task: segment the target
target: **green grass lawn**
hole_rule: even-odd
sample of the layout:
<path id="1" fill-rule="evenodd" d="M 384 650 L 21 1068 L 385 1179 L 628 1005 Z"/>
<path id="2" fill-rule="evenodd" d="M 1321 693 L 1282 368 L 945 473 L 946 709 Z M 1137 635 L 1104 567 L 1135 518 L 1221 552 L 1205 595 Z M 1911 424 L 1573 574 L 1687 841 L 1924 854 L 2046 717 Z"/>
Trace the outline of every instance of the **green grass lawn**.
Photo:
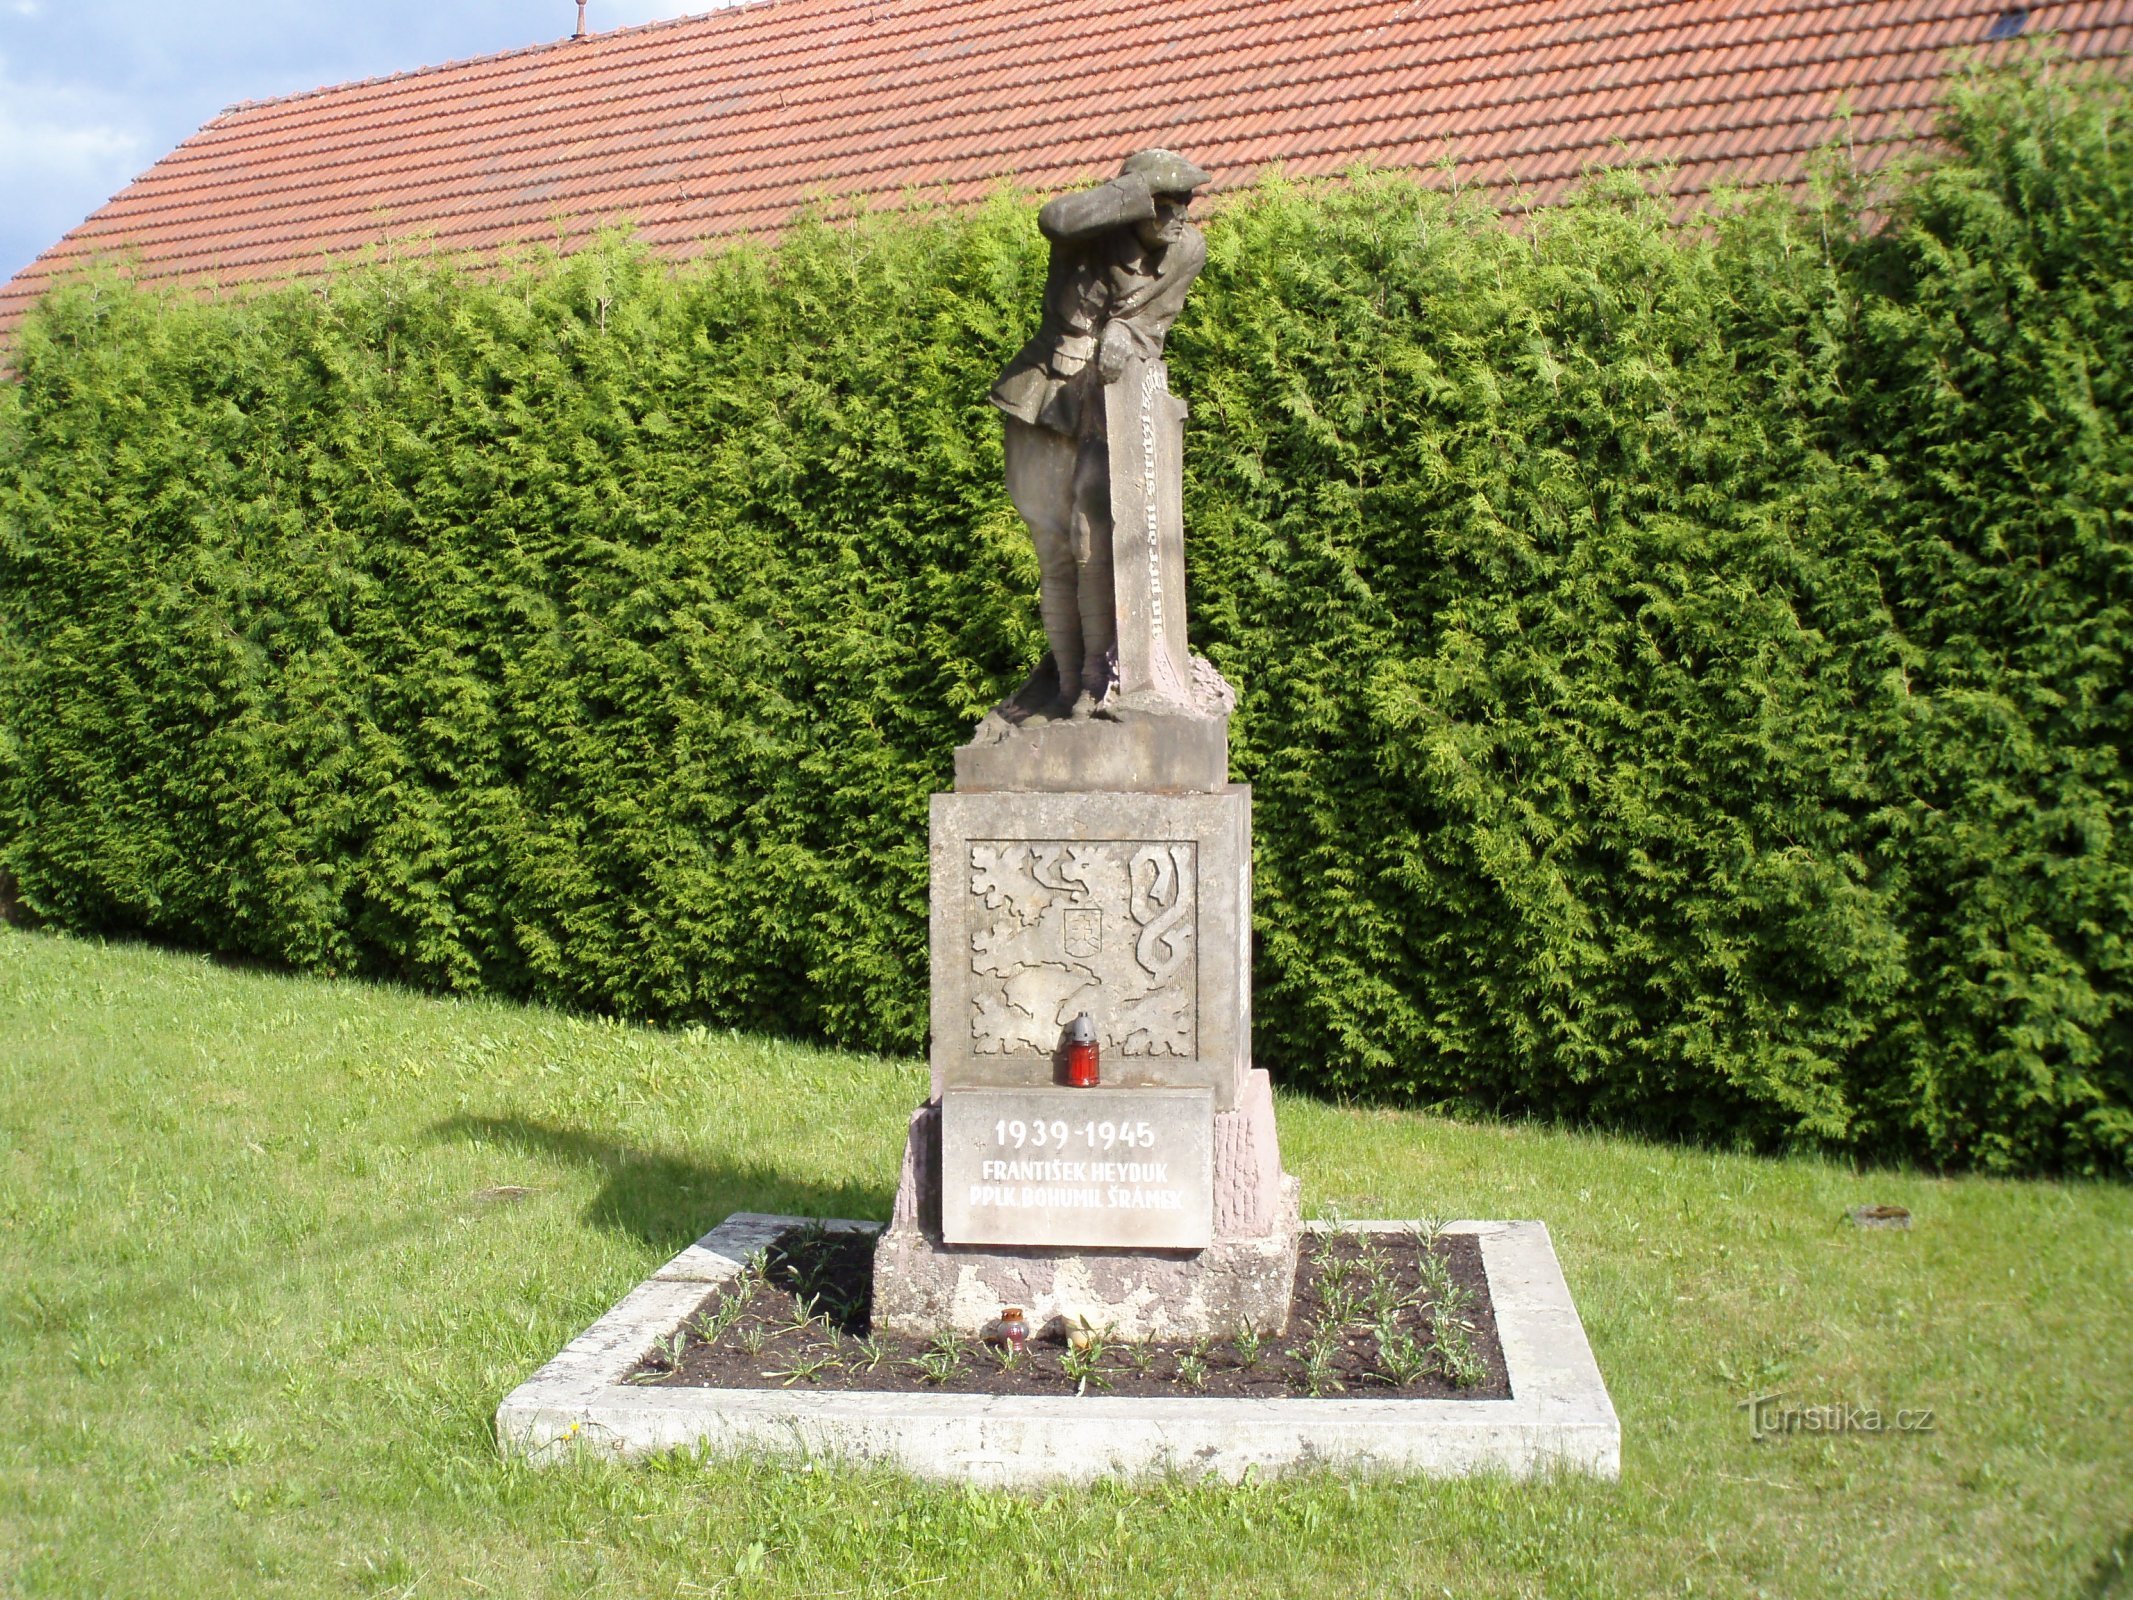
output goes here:
<path id="1" fill-rule="evenodd" d="M 0 930 L 0 1586 L 31 1595 L 1139 1595 L 1442 1594 L 2102 1595 L 2133 1592 L 2133 1191 L 2115 1185 L 1946 1178 L 1656 1146 L 1624 1138 L 1281 1102 L 1284 1151 L 1312 1206 L 1356 1214 L 1542 1218 L 1549 1224 L 1624 1427 L 1620 1484 L 1296 1480 L 1021 1496 L 924 1487 L 885 1473 L 671 1460 L 650 1467 L 535 1470 L 497 1458 L 490 1423 L 497 1401 L 662 1259 L 736 1208 L 885 1217 L 921 1067 L 700 1031 L 666 1033 L 491 1003 L 228 970 L 193 957 Z M 1796 1401 L 1932 1409 L 1932 1432 L 1752 1441 L 1740 1400 L 1775 1389 Z M 1911 1233 L 1860 1233 L 1842 1221 L 1847 1205 L 1885 1199 L 1915 1212 Z M 532 1191 L 518 1202 L 477 1198 L 501 1184 Z"/>

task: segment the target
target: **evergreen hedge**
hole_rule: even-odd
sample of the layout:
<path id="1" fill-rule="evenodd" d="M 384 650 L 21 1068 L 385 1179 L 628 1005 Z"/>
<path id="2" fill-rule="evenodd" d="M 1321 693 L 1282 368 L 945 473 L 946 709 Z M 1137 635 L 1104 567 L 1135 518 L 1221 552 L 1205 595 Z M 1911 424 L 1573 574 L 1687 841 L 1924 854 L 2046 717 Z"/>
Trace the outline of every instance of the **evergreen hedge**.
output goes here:
<path id="1" fill-rule="evenodd" d="M 2133 1167 L 2131 905 L 2133 170 L 2121 89 L 2036 69 L 1959 89 L 1944 119 L 1952 155 L 1862 203 L 1835 183 L 1807 203 L 1753 196 L 1684 227 L 1621 176 L 1519 226 L 1397 175 L 1303 190 L 1271 183 L 1218 209 L 1207 270 L 1172 343 L 1174 383 L 1190 400 L 1187 507 L 1196 642 L 1241 688 L 1234 767 L 1257 788 L 1257 1055 L 1288 1083 L 1351 1096 L 1540 1109 L 1729 1142 L 1798 1143 L 2004 1169 Z M 134 930 L 298 965 L 911 1050 L 925 1029 L 925 804 L 974 718 L 1038 656 L 1034 559 L 1004 496 L 987 384 L 1032 320 L 1045 257 L 1027 205 L 1005 198 L 973 215 L 879 217 L 670 270 L 626 239 L 496 274 L 423 259 L 375 262 L 312 286 L 203 302 L 92 274 L 55 291 L 16 336 L 0 401 L 0 861 L 27 913 L 76 930 Z"/>

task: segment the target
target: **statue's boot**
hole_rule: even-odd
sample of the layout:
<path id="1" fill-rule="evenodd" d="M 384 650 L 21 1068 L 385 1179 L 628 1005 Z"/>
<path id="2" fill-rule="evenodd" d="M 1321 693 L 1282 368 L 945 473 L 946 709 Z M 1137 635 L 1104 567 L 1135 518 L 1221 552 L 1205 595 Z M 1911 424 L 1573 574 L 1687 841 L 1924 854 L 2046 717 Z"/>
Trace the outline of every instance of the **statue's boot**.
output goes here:
<path id="1" fill-rule="evenodd" d="M 1057 695 L 1049 708 L 1044 714 L 1053 718 L 1064 718 L 1078 714 L 1075 709 L 1080 702 L 1088 697 L 1082 689 L 1078 674 L 1070 675 L 1061 671 Z"/>

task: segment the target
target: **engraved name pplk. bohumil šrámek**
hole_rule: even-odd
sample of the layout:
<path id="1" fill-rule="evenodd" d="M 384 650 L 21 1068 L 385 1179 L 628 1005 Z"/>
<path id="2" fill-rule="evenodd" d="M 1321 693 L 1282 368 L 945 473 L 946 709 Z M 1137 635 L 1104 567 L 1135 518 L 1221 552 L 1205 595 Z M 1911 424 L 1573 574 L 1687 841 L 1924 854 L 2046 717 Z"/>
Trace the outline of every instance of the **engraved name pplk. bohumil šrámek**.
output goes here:
<path id="1" fill-rule="evenodd" d="M 1196 845 L 1188 841 L 1060 842 L 974 841 L 970 847 L 973 1048 L 978 1054 L 1052 1054 L 1067 1022 L 1084 1011 L 1091 1016 L 1107 1054 L 1191 1058 L 1196 1053 Z"/>

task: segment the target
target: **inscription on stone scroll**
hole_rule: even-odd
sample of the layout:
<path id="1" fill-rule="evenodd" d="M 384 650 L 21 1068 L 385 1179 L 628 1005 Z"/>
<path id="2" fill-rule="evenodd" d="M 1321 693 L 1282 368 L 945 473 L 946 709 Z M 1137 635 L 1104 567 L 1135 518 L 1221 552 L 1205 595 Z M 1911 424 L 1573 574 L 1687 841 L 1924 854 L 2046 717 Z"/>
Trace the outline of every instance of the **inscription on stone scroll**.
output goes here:
<path id="1" fill-rule="evenodd" d="M 1124 706 L 1183 706 L 1190 701 L 1191 659 L 1187 642 L 1182 500 L 1182 437 L 1186 406 L 1167 389 L 1167 369 L 1162 361 L 1135 362 L 1105 392 L 1113 516 L 1113 572 L 1119 700 Z"/>
<path id="2" fill-rule="evenodd" d="M 1106 1057 L 1194 1057 L 1197 1044 L 1197 845 L 1190 841 L 978 841 L 970 843 L 972 1048 L 978 1054 L 1031 1054 L 1050 1058 L 1066 1023 L 1081 1012 L 1090 1014 Z"/>

